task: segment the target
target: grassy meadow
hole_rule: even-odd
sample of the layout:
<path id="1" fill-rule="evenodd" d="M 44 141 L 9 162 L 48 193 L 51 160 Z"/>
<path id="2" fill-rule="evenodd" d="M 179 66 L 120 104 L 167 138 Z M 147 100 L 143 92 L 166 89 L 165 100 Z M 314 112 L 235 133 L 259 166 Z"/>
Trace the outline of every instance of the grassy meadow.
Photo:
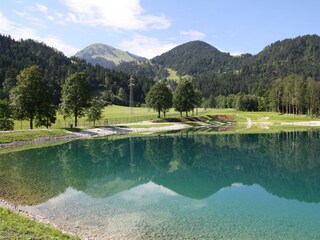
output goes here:
<path id="1" fill-rule="evenodd" d="M 234 109 L 208 109 L 198 108 L 198 115 L 228 115 L 234 118 L 236 122 L 245 122 L 249 119 L 253 122 L 271 122 L 275 123 L 288 122 L 298 122 L 305 121 L 320 120 L 320 117 L 314 118 L 306 115 L 281 114 L 273 112 L 247 112 L 237 111 Z M 157 113 L 151 109 L 144 107 L 136 107 L 132 108 L 123 106 L 112 105 L 104 108 L 103 112 L 103 116 L 101 120 L 95 123 L 97 126 L 102 125 L 106 125 L 118 123 L 123 123 L 138 122 L 148 120 L 152 120 L 157 119 Z M 56 129 L 67 128 L 69 123 L 73 123 L 74 119 L 72 118 L 63 119 L 58 113 L 56 123 L 50 129 Z M 29 121 L 15 121 L 15 130 L 22 130 L 29 129 Z M 88 121 L 86 117 L 78 118 L 79 127 L 92 127 L 93 123 Z M 166 117 L 178 117 L 181 115 L 172 109 L 166 114 Z M 191 111 L 188 116 L 192 116 Z"/>

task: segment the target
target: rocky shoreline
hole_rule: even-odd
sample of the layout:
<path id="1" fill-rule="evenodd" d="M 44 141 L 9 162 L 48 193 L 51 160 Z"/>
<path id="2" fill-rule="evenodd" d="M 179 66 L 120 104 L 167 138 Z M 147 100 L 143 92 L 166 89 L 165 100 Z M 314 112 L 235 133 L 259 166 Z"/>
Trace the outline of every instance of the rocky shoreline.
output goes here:
<path id="1" fill-rule="evenodd" d="M 93 239 L 92 237 L 88 236 L 86 236 L 70 229 L 64 229 L 55 225 L 55 224 L 51 222 L 43 217 L 39 215 L 35 215 L 23 210 L 19 208 L 19 206 L 12 204 L 0 198 L 0 206 L 1 208 L 5 208 L 11 211 L 19 214 L 33 221 L 35 221 L 46 225 L 53 228 L 57 229 L 63 233 L 67 234 L 71 236 L 79 237 L 81 239 L 89 239 L 87 240 Z"/>
<path id="2" fill-rule="evenodd" d="M 97 137 L 110 136 L 115 135 L 144 132 L 148 134 L 159 131 L 177 130 L 190 127 L 189 125 L 178 123 L 173 123 L 169 126 L 163 126 L 159 123 L 154 123 L 148 121 L 139 123 L 135 125 L 151 124 L 155 127 L 147 128 L 130 128 L 130 124 L 128 124 L 128 127 L 116 127 L 118 126 L 110 127 L 103 127 L 95 128 L 84 130 L 80 132 L 68 132 L 69 134 L 64 136 L 54 137 L 43 137 L 27 141 L 18 141 L 7 143 L 0 144 L 0 149 L 4 149 L 22 146 L 27 145 L 32 145 L 46 143 L 71 140 L 86 138 Z"/>

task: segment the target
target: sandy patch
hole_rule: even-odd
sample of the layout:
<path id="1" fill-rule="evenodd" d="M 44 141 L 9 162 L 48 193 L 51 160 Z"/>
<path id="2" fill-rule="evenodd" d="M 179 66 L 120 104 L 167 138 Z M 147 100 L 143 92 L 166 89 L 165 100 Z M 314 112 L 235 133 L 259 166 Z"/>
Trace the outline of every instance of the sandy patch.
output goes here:
<path id="1" fill-rule="evenodd" d="M 161 126 L 165 123 L 154 123 L 150 121 L 142 121 L 144 122 L 133 123 L 129 123 L 125 124 L 126 127 L 122 127 L 120 126 L 124 126 L 124 124 L 114 125 L 115 126 L 111 128 L 109 127 L 102 127 L 85 130 L 79 133 L 76 133 L 80 136 L 85 137 L 97 137 L 115 135 L 119 134 L 136 133 L 143 132 L 146 134 L 148 134 L 160 131 L 164 131 L 179 130 L 190 127 L 189 125 L 180 123 L 170 123 L 170 126 Z M 139 125 L 151 125 L 154 127 L 140 128 L 131 128 L 129 127 L 134 125 L 136 126 Z"/>

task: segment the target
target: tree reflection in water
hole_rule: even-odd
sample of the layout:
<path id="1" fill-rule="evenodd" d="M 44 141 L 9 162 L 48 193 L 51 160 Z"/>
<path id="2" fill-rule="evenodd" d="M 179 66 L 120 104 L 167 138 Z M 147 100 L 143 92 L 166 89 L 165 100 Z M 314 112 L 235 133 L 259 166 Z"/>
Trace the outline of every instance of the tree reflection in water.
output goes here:
<path id="1" fill-rule="evenodd" d="M 276 134 L 205 135 L 183 136 L 184 135 L 168 136 L 144 137 L 117 139 L 93 139 L 76 141 L 56 146 L 28 150 L 0 155 L 0 197 L 16 204 L 31 205 L 41 203 L 63 192 L 69 187 L 86 193 L 95 198 L 104 198 L 150 181 L 163 186 L 183 196 L 194 199 L 205 199 L 221 189 L 234 183 L 242 183 L 246 185 L 258 184 L 274 195 L 288 199 L 294 199 L 306 202 L 320 202 L 320 143 L 320 134 L 317 130 L 307 132 L 292 132 Z"/>

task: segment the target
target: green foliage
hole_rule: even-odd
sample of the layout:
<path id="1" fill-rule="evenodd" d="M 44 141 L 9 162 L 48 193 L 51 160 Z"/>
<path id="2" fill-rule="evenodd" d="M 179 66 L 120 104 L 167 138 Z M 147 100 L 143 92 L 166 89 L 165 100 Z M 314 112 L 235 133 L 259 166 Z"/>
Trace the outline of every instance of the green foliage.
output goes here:
<path id="1" fill-rule="evenodd" d="M 176 111 L 180 112 L 180 115 L 182 115 L 182 112 L 186 112 L 186 116 L 188 116 L 188 112 L 194 109 L 195 107 L 196 101 L 196 97 L 195 92 L 192 85 L 190 81 L 186 80 L 182 80 L 178 85 L 174 93 L 173 98 L 173 105 Z"/>
<path id="2" fill-rule="evenodd" d="M 258 109 L 258 100 L 257 96 L 254 95 L 238 94 L 236 98 L 236 109 L 242 111 L 257 111 Z"/>
<path id="3" fill-rule="evenodd" d="M 11 118 L 11 109 L 8 101 L 6 100 L 1 100 L 0 98 L 0 130 L 3 131 L 9 130 L 13 130 L 14 126 L 14 123 L 12 119 Z"/>
<path id="4" fill-rule="evenodd" d="M 0 208 L 0 222 L 1 220 L 0 229 L 0 236 L 4 239 L 79 239 L 76 237 L 72 237 L 48 226 L 30 220 L 25 217 L 12 212 L 6 209 Z"/>
<path id="5" fill-rule="evenodd" d="M 314 79 L 310 78 L 308 78 L 307 81 L 307 86 L 305 90 L 307 94 L 306 95 L 306 101 L 307 105 L 306 107 L 309 115 L 310 114 L 312 117 L 314 114 L 319 115 L 320 115 L 320 82 L 316 82 Z"/>
<path id="6" fill-rule="evenodd" d="M 177 71 L 178 75 L 182 76 L 187 75 L 196 76 L 204 72 L 211 70 L 215 72 L 222 72 L 227 71 L 231 62 L 236 62 L 234 58 L 229 55 L 230 54 L 220 52 L 219 50 L 208 44 L 204 42 L 200 41 L 193 41 L 181 45 L 163 54 L 152 59 L 152 62 Z"/>
<path id="7" fill-rule="evenodd" d="M 8 98 L 9 98 L 10 92 L 10 91 L 15 87 L 16 83 L 15 79 L 11 78 L 6 78 L 2 84 L 3 90 L 2 90 L 5 97 Z"/>
<path id="8" fill-rule="evenodd" d="M 95 98 L 91 100 L 90 106 L 87 110 L 86 113 L 88 120 L 93 122 L 95 127 L 95 122 L 101 119 L 102 117 L 102 113 L 104 106 L 104 102 L 98 99 Z"/>
<path id="9" fill-rule="evenodd" d="M 84 111 L 88 106 L 89 99 L 89 95 L 87 77 L 84 72 L 78 72 L 69 76 L 65 81 L 62 88 L 62 93 L 60 109 L 64 116 L 74 116 L 75 122 L 75 127 L 79 126 L 78 125 L 78 117 L 84 116 Z"/>
<path id="10" fill-rule="evenodd" d="M 298 114 L 307 113 L 311 115 L 311 116 L 320 114 L 320 83 L 309 77 L 306 81 L 302 75 L 291 74 L 283 78 L 277 79 L 273 84 L 269 94 L 270 104 L 273 110 L 282 113 L 289 113 Z"/>
<path id="11" fill-rule="evenodd" d="M 193 83 L 194 87 L 202 91 L 203 95 L 207 98 L 211 95 L 215 96 L 222 95 L 236 94 L 240 92 L 248 94 L 257 94 L 260 89 L 267 89 L 271 87 L 273 81 L 279 78 L 283 78 L 291 74 L 297 74 L 305 77 L 311 77 L 317 80 L 320 80 L 320 37 L 316 35 L 306 35 L 306 36 L 288 39 L 271 44 L 258 54 L 253 56 L 248 54 L 235 57 L 230 56 L 220 57 L 220 53 L 207 50 L 204 54 L 201 49 L 205 50 L 207 48 L 197 46 L 195 41 L 187 44 L 189 53 L 194 53 L 193 56 L 186 56 L 184 45 L 179 46 L 171 51 L 160 56 L 160 58 L 154 58 L 155 62 L 163 64 L 167 67 L 193 76 Z M 216 58 L 224 61 L 214 60 L 214 64 L 210 63 L 206 59 L 213 59 Z M 208 54 L 212 57 L 208 58 Z"/>
<path id="12" fill-rule="evenodd" d="M 48 123 L 47 126 L 53 122 L 54 122 L 55 118 L 47 118 L 48 108 L 51 104 L 50 101 L 51 101 L 49 93 L 50 91 L 49 87 L 42 77 L 40 69 L 36 64 L 32 66 L 21 71 L 21 72 L 17 77 L 17 86 L 12 89 L 11 93 L 10 98 L 14 113 L 15 118 L 19 120 L 29 119 L 30 123 L 30 129 L 33 129 L 33 122 L 35 118 L 41 119 L 46 118 Z M 45 122 L 39 120 L 37 124 L 41 125 Z M 51 112 L 50 108 L 48 112 Z"/>
<path id="13" fill-rule="evenodd" d="M 56 112 L 57 108 L 55 105 L 47 103 L 48 104 L 44 104 L 41 110 L 41 115 L 37 115 L 36 118 L 36 127 L 44 126 L 47 128 L 48 128 L 53 125 L 56 121 Z"/>
<path id="14" fill-rule="evenodd" d="M 128 95 L 128 81 L 131 75 L 121 72 L 119 68 L 117 71 L 110 70 L 98 65 L 94 66 L 85 62 L 75 57 L 68 58 L 61 52 L 42 43 L 31 40 L 23 40 L 15 41 L 9 36 L 4 36 L 0 34 L 0 46 L 1 50 L 0 61 L 0 98 L 8 98 L 8 94 L 10 90 L 15 84 L 14 80 L 20 71 L 35 64 L 39 66 L 43 74 L 43 78 L 52 89 L 51 94 L 51 98 L 56 106 L 60 103 L 62 85 L 67 76 L 73 73 L 81 71 L 86 72 L 90 92 L 99 91 L 97 92 L 109 91 L 112 95 L 111 99 L 114 100 L 113 96 L 117 95 L 119 87 L 123 87 Z M 144 75 L 147 71 L 140 72 L 132 69 L 130 74 L 134 75 L 136 81 L 134 90 L 135 102 L 140 103 L 144 102 L 144 99 L 153 82 L 152 78 Z"/>
<path id="15" fill-rule="evenodd" d="M 172 94 L 165 84 L 159 81 L 157 81 L 150 90 L 147 95 L 146 100 L 147 107 L 151 108 L 158 112 L 158 118 L 160 118 L 160 112 L 164 113 L 164 118 L 167 111 L 168 112 L 172 106 Z"/>

